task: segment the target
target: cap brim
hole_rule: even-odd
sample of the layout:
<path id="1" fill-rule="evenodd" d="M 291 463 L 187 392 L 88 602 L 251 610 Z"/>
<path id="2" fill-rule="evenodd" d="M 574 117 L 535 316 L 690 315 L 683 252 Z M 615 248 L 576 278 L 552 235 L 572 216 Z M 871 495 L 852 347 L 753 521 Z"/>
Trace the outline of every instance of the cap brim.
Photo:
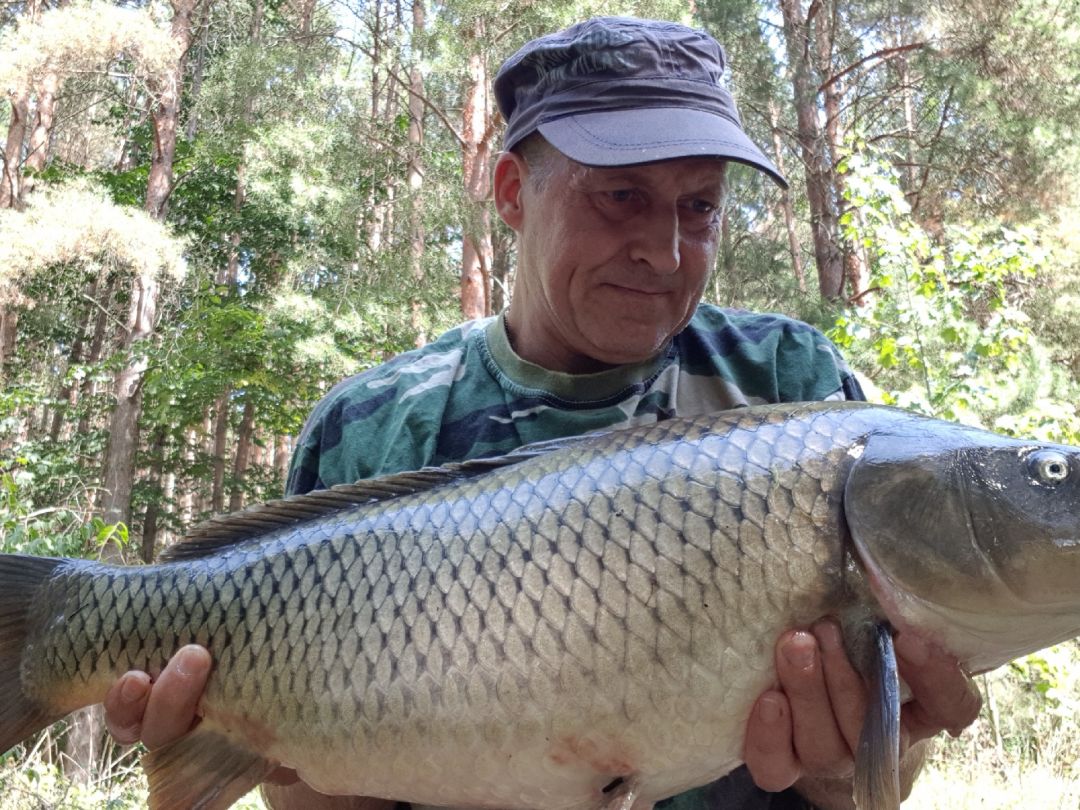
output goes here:
<path id="1" fill-rule="evenodd" d="M 580 163 L 592 166 L 625 166 L 686 157 L 717 157 L 746 164 L 765 173 L 784 189 L 789 185 L 784 177 L 734 122 L 714 113 L 683 107 L 649 107 L 571 115 L 541 122 L 537 128 L 544 138 L 563 154 Z"/>

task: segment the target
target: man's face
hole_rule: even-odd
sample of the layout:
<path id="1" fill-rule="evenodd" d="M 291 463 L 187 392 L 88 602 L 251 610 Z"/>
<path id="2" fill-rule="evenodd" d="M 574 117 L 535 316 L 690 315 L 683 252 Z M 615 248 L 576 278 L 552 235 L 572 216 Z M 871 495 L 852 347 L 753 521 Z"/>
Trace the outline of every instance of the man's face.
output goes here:
<path id="1" fill-rule="evenodd" d="M 519 268 L 508 321 L 520 355 L 551 370 L 584 373 L 619 364 L 642 362 L 654 356 L 686 325 L 699 301 L 715 259 L 720 231 L 720 209 L 724 188 L 723 162 L 705 158 L 690 158 L 623 168 L 594 168 L 581 166 L 556 153 L 552 171 L 540 188 L 526 180 L 519 189 L 520 212 L 516 221 L 507 220 L 519 233 Z"/>

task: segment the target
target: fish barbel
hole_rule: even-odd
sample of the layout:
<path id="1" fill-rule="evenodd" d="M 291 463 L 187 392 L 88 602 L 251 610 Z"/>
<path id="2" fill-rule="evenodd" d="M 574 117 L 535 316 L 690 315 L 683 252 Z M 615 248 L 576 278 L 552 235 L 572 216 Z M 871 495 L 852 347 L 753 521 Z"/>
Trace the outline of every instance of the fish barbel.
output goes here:
<path id="1" fill-rule="evenodd" d="M 531 810 L 644 810 L 666 797 L 718 778 L 739 765 L 745 725 L 756 697 L 774 682 L 773 647 L 780 633 L 830 615 L 841 619 L 852 659 L 881 687 L 857 762 L 856 799 L 864 810 L 897 807 L 894 729 L 899 706 L 888 627 L 919 633 L 977 672 L 1080 633 L 1080 449 L 1019 440 L 862 402 L 755 407 L 525 447 L 507 456 L 380 478 L 266 504 L 202 525 L 154 566 L 117 567 L 86 561 L 0 555 L 0 752 L 75 709 L 101 700 L 118 675 L 130 669 L 157 670 L 185 643 L 208 647 L 215 664 L 200 707 L 202 721 L 189 735 L 145 758 L 152 808 L 226 808 L 281 762 L 319 791 L 443 805 Z"/>

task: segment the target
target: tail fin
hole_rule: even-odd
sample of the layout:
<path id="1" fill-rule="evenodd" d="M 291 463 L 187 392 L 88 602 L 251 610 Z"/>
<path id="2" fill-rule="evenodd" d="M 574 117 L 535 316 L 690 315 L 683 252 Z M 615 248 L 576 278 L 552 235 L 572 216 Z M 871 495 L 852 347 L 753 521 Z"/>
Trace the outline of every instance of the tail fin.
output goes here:
<path id="1" fill-rule="evenodd" d="M 30 607 L 38 596 L 41 586 L 64 560 L 16 555 L 0 555 L 0 753 L 5 752 L 16 744 L 64 716 L 24 695 L 21 674 L 22 663 L 28 640 L 28 616 Z"/>

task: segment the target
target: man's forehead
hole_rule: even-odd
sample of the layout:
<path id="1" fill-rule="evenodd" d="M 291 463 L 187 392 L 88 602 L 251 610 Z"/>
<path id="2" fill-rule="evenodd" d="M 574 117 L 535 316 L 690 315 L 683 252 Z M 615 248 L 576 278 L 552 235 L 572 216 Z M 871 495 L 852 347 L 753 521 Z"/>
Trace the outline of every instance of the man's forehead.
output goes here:
<path id="1" fill-rule="evenodd" d="M 663 184 L 696 185 L 723 185 L 726 172 L 726 161 L 717 158 L 692 157 L 656 162 L 613 167 L 589 166 L 566 159 L 570 165 L 572 175 L 575 179 L 605 181 L 619 180 L 638 185 Z"/>

